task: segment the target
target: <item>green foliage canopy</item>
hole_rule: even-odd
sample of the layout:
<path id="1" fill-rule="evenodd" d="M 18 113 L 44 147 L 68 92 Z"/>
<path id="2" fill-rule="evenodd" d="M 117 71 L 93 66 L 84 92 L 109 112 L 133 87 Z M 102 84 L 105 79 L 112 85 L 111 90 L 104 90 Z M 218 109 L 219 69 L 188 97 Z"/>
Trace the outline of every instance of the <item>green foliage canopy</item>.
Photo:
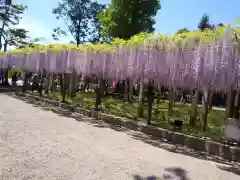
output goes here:
<path id="1" fill-rule="evenodd" d="M 8 45 L 18 47 L 22 45 L 28 43 L 26 42 L 28 37 L 27 35 L 28 31 L 22 28 L 12 28 L 17 25 L 18 25 L 21 19 L 22 19 L 22 15 L 26 9 L 27 7 L 23 5 L 22 5 L 13 4 L 9 6 L 1 13 L 0 14 L 0 20 L 4 22 L 3 23 L 0 32 L 0 50 L 2 47 L 2 40 L 3 38 L 5 42 L 4 45 L 4 51 L 6 51 Z"/>
<path id="2" fill-rule="evenodd" d="M 155 21 L 154 19 L 159 9 L 161 8 L 159 0 L 112 0 L 108 7 L 106 8 L 104 12 L 100 13 L 98 17 L 101 24 L 101 28 L 103 36 L 109 36 L 113 38 L 129 39 L 132 36 L 141 32 L 146 32 L 150 33 L 154 31 L 154 27 Z"/>
<path id="3" fill-rule="evenodd" d="M 105 6 L 96 2 L 92 2 L 91 0 L 60 0 L 57 7 L 53 9 L 53 13 L 56 17 L 58 19 L 62 19 L 68 27 L 68 31 L 70 32 L 74 39 L 77 45 L 88 42 L 92 42 L 95 43 L 100 41 L 100 27 L 99 22 L 97 18 L 97 14 L 101 12 L 105 7 Z M 67 32 L 59 27 L 53 29 L 53 33 L 52 36 L 54 40 L 59 40 L 60 35 L 61 36 L 66 36 Z"/>

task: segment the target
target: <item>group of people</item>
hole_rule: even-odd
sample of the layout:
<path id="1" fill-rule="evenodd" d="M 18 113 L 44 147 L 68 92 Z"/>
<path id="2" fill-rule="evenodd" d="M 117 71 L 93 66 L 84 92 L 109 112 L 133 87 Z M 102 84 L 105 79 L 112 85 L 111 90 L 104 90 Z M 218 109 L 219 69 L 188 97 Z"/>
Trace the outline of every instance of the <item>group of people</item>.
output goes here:
<path id="1" fill-rule="evenodd" d="M 49 87 L 49 81 L 47 76 L 42 76 L 44 77 L 40 78 L 39 74 L 33 74 L 31 78 L 31 82 L 32 82 L 31 88 L 32 92 L 35 90 L 42 91 L 40 90 L 41 88 L 42 87 L 45 91 L 45 93 L 48 93 Z"/>
<path id="2" fill-rule="evenodd" d="M 32 93 L 34 90 L 38 90 L 39 88 L 39 79 L 37 74 L 33 74 L 30 79 L 31 81 L 31 87 Z M 20 76 L 21 78 L 21 74 L 17 73 L 19 72 L 14 72 L 14 73 L 11 78 L 11 87 L 14 91 L 16 89 L 18 85 L 17 84 L 17 83 L 19 79 Z"/>

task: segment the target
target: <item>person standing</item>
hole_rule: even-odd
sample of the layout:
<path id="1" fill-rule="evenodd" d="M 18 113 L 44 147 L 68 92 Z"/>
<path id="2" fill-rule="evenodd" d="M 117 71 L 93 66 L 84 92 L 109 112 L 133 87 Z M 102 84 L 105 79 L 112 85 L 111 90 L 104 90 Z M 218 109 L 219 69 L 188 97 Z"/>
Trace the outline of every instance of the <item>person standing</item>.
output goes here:
<path id="1" fill-rule="evenodd" d="M 33 93 L 36 88 L 38 90 L 39 89 L 38 76 L 39 75 L 35 74 L 32 76 L 32 91 Z"/>
<path id="2" fill-rule="evenodd" d="M 4 82 L 4 72 L 2 71 L 0 71 L 0 79 L 2 85 Z"/>
<path id="3" fill-rule="evenodd" d="M 12 77 L 12 89 L 15 90 L 16 90 L 18 78 L 18 76 L 17 72 L 15 72 Z"/>

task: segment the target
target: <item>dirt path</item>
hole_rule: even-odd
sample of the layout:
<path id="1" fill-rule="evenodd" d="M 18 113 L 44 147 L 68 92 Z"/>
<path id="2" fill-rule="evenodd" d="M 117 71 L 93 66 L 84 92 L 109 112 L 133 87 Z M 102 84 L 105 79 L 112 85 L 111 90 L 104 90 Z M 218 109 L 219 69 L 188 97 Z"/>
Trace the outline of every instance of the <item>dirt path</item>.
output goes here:
<path id="1" fill-rule="evenodd" d="M 129 134 L 112 130 L 108 128 L 100 128 L 86 122 L 79 122 L 72 118 L 62 117 L 50 111 L 46 111 L 5 95 L 0 95 L 0 180 L 32 180 L 36 179 L 49 180 L 135 180 L 152 176 L 156 176 L 160 179 L 197 180 L 239 180 L 240 177 L 231 172 L 221 170 L 218 166 L 219 164 L 209 161 L 201 160 L 180 154 L 172 153 L 132 138 Z"/>

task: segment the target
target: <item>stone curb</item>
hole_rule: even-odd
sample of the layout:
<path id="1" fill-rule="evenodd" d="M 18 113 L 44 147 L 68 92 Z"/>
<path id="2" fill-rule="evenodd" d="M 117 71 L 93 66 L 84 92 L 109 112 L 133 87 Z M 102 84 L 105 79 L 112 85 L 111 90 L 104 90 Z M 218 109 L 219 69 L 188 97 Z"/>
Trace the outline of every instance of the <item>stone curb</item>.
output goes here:
<path id="1" fill-rule="evenodd" d="M 47 104 L 57 107 L 69 110 L 72 112 L 80 113 L 81 114 L 93 118 L 97 120 L 101 120 L 109 124 L 116 126 L 121 126 L 133 130 L 139 131 L 143 133 L 147 134 L 155 138 L 161 139 L 165 139 L 173 144 L 183 146 L 198 152 L 205 154 L 212 157 L 219 157 L 224 160 L 236 162 L 240 162 L 240 147 L 233 146 L 224 144 L 219 142 L 202 138 L 192 136 L 177 132 L 175 132 L 165 129 L 144 124 L 143 122 L 131 120 L 126 118 L 123 118 L 116 116 L 108 114 L 95 112 L 94 110 L 89 110 L 64 103 L 54 100 L 50 99 L 29 94 L 19 93 L 18 92 L 17 96 L 25 98 L 29 100 L 33 103 L 36 101 L 42 101 Z"/>

